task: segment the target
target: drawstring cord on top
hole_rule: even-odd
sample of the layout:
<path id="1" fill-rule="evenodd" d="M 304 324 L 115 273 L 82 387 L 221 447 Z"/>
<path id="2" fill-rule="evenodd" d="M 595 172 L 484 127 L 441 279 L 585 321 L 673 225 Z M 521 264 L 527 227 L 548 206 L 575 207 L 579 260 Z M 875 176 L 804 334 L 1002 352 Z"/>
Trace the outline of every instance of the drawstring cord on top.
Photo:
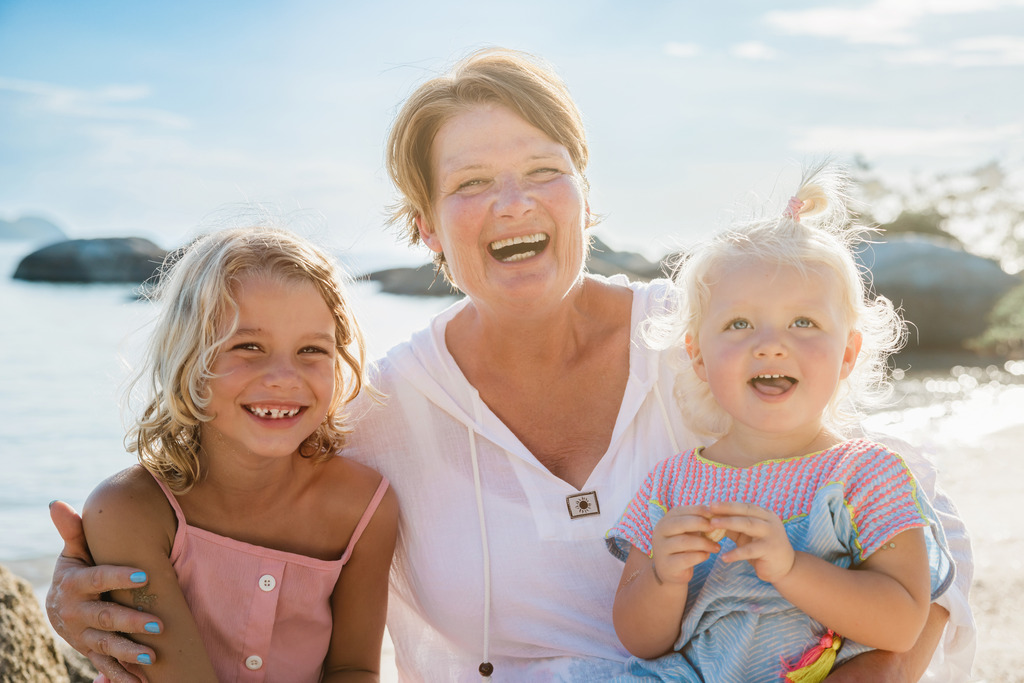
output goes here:
<path id="1" fill-rule="evenodd" d="M 483 679 L 489 679 L 494 667 L 489 661 L 489 640 L 491 596 L 491 578 L 489 548 L 483 504 L 483 498 L 474 429 L 470 425 L 468 428 L 476 499 L 482 548 L 483 566 L 484 600 L 483 648 L 483 658 L 478 670 Z"/>

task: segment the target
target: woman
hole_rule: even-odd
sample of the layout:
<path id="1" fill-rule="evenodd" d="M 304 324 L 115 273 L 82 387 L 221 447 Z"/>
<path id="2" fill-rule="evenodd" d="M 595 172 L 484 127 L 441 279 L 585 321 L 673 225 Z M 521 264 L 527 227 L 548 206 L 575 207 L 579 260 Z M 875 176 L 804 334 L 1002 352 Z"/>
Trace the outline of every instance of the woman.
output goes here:
<path id="1" fill-rule="evenodd" d="M 580 114 L 563 84 L 551 70 L 525 54 L 486 49 L 470 56 L 447 74 L 424 83 L 404 104 L 388 142 L 388 169 L 402 196 L 392 216 L 413 243 L 423 241 L 441 270 L 467 296 L 381 360 L 376 384 L 389 397 L 384 405 L 362 402 L 347 455 L 375 467 L 393 482 L 402 510 L 388 621 L 402 675 L 410 679 L 454 681 L 492 672 L 500 680 L 600 680 L 621 672 L 628 655 L 615 636 L 610 614 L 621 565 L 606 552 L 603 538 L 648 470 L 659 460 L 696 443 L 672 408 L 672 371 L 637 339 L 639 322 L 659 308 L 666 283 L 640 284 L 585 275 L 586 231 L 593 223 L 585 175 L 588 153 Z M 98 629 L 137 632 L 152 618 L 94 601 L 98 592 L 128 585 L 131 569 L 81 567 L 88 554 L 66 509 L 57 505 L 55 516 L 68 545 L 58 565 L 47 606 L 57 632 L 113 672 L 97 651 L 129 660 L 152 651 Z M 882 670 L 897 680 L 917 680 L 935 648 L 951 609 L 955 617 L 946 642 L 973 642 L 965 596 L 970 577 L 970 553 L 962 523 L 949 513 L 946 525 L 965 583 L 946 608 L 935 606 L 919 645 L 903 656 L 874 653 L 857 658 L 836 672 L 831 680 L 877 680 Z M 915 472 L 932 494 L 934 477 L 923 459 Z M 953 509 L 941 496 L 935 502 L 942 512 Z"/>

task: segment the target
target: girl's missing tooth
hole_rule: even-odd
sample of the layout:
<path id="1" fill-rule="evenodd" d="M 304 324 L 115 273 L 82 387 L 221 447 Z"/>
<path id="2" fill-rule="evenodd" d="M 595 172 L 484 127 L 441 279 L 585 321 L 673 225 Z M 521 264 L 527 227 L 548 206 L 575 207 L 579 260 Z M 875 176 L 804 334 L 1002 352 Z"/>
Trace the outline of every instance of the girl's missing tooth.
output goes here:
<path id="1" fill-rule="evenodd" d="M 364 388 L 364 349 L 361 333 L 346 302 L 335 263 L 313 245 L 283 230 L 259 227 L 218 232 L 196 241 L 164 273 L 157 293 L 162 306 L 137 383 L 146 393 L 145 408 L 128 433 L 129 448 L 137 453 L 141 463 L 104 481 L 87 500 L 83 522 L 95 561 L 143 567 L 150 579 L 143 590 L 113 592 L 112 598 L 160 617 L 140 639 L 155 651 L 141 660 L 149 681 L 232 681 L 240 671 L 260 671 L 267 680 L 324 681 L 377 676 L 386 609 L 388 572 L 396 537 L 397 503 L 385 480 L 376 472 L 336 455 L 345 442 L 344 406 Z"/>

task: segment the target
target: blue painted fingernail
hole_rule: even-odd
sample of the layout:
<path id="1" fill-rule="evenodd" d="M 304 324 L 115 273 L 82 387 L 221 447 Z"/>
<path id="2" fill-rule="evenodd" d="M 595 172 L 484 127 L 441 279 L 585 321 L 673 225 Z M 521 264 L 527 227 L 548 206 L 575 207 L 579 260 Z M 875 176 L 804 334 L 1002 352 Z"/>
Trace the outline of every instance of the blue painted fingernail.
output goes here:
<path id="1" fill-rule="evenodd" d="M 146 654 L 139 654 L 137 658 L 138 663 L 146 665 L 152 664 L 150 655 Z"/>
<path id="2" fill-rule="evenodd" d="M 144 625 L 144 629 L 149 633 L 158 634 L 160 633 L 160 627 L 158 623 L 154 622 L 149 622 Z"/>
<path id="3" fill-rule="evenodd" d="M 146 573 L 142 571 L 138 571 L 131 574 L 129 578 L 134 583 L 143 583 L 147 581 Z"/>

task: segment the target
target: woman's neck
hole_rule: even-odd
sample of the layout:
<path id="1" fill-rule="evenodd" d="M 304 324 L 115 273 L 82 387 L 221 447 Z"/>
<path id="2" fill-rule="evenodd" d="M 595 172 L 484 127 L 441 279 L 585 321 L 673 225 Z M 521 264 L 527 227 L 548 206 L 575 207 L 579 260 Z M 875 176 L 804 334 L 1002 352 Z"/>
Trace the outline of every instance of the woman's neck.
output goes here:
<path id="1" fill-rule="evenodd" d="M 517 368 L 541 370 L 571 363 L 579 355 L 593 333 L 606 325 L 620 322 L 616 312 L 610 309 L 608 298 L 595 292 L 603 283 L 584 278 L 558 302 L 543 307 L 526 302 L 514 306 L 502 305 L 491 306 L 472 301 L 446 327 L 446 344 L 460 367 L 477 364 L 493 367 Z"/>

